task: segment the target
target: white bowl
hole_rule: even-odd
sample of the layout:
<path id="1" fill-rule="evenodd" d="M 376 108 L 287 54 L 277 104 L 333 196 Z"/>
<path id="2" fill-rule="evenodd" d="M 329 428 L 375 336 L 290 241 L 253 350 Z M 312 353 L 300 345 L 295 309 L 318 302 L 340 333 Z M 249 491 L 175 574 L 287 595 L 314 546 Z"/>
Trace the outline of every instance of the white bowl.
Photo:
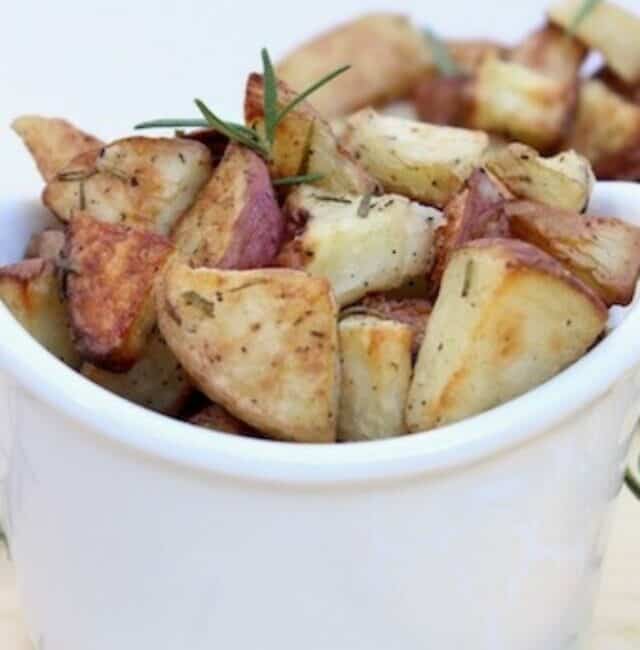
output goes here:
<path id="1" fill-rule="evenodd" d="M 1 395 L 12 440 L 7 485 L 7 526 L 31 633 L 49 650 L 302 650 L 547 650 L 582 649 L 599 578 L 612 504 L 619 491 L 631 433 L 639 415 L 640 307 L 613 311 L 614 331 L 582 360 L 539 388 L 492 411 L 437 431 L 379 442 L 328 446 L 293 445 L 212 433 L 148 412 L 96 387 L 46 353 L 0 306 L 0 367 L 7 375 Z M 640 223 L 640 185 L 599 183 L 591 210 Z M 36 223 L 32 207 L 8 204 L 0 215 L 6 235 L 0 242 L 0 263 L 17 258 Z"/>

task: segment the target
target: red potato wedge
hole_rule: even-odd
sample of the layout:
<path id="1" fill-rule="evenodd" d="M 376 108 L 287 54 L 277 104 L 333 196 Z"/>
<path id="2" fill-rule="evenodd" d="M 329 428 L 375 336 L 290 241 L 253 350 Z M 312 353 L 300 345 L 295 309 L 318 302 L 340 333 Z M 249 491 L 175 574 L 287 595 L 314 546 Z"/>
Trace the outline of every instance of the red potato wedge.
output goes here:
<path id="1" fill-rule="evenodd" d="M 323 177 L 313 184 L 328 191 L 360 194 L 379 190 L 377 181 L 367 173 L 339 143 L 329 124 L 313 107 L 310 103 L 305 101 L 301 103 L 281 121 L 276 131 L 272 158 L 270 162 L 270 172 L 273 179 L 309 174 L 319 174 Z M 264 87 L 262 75 L 252 74 L 248 80 L 245 101 L 245 120 L 248 125 L 260 131 L 264 132 Z M 283 82 L 278 82 L 278 101 L 280 110 L 298 95 Z"/>
<path id="2" fill-rule="evenodd" d="M 530 243 L 551 255 L 596 292 L 607 305 L 628 305 L 633 298 L 640 273 L 640 229 L 615 218 L 591 217 L 586 218 L 574 212 L 551 208 L 531 202 L 520 201 L 506 204 L 503 208 L 514 236 Z"/>
<path id="3" fill-rule="evenodd" d="M 13 121 L 12 128 L 23 141 L 33 157 L 44 180 L 48 182 L 54 179 L 57 173 L 63 169 L 69 162 L 78 156 L 87 152 L 99 150 L 104 144 L 101 140 L 82 131 L 66 120 L 55 118 L 49 118 L 37 115 L 24 115 Z"/>
<path id="4" fill-rule="evenodd" d="M 200 266 L 238 270 L 265 267 L 272 264 L 281 246 L 284 233 L 284 220 L 276 199 L 266 165 L 259 156 L 247 148 L 235 144 L 229 146 L 223 160 L 193 206 L 177 222 L 172 238 L 178 251 L 195 267 Z"/>
<path id="5" fill-rule="evenodd" d="M 39 258 L 52 261 L 57 264 L 60 262 L 65 244 L 65 234 L 63 230 L 47 229 L 40 233 L 33 235 L 30 240 L 25 253 L 25 258 Z"/>
<path id="6" fill-rule="evenodd" d="M 129 370 L 143 355 L 156 318 L 152 289 L 155 277 L 161 272 L 174 249 L 168 239 L 156 234 L 99 221 L 84 213 L 76 213 L 68 226 L 68 240 L 65 252 L 67 273 L 66 290 L 76 346 L 85 359 L 105 369 L 118 372 Z"/>
<path id="7" fill-rule="evenodd" d="M 89 210 L 96 220 L 135 227 L 164 235 L 168 234 L 177 218 L 192 205 L 200 191 L 209 179 L 212 171 L 211 155 L 207 147 L 199 142 L 173 138 L 132 137 L 113 142 L 97 152 L 82 155 L 75 159 L 48 184 L 43 195 L 44 204 L 62 221 L 69 221 L 74 211 Z"/>
<path id="8" fill-rule="evenodd" d="M 239 435 L 255 437 L 259 434 L 247 424 L 239 420 L 219 405 L 211 403 L 194 415 L 189 420 L 190 424 L 212 430 Z"/>
<path id="9" fill-rule="evenodd" d="M 451 77 L 425 76 L 416 86 L 413 93 L 413 99 L 419 119 L 425 122 L 437 125 L 462 126 L 466 124 L 468 120 L 467 115 L 470 110 L 471 100 L 470 94 L 471 82 L 467 77 Z"/>
<path id="10" fill-rule="evenodd" d="M 328 278 L 338 303 L 341 307 L 358 301 L 368 293 L 401 287 L 413 278 L 426 275 L 433 262 L 433 234 L 442 217 L 439 211 L 414 203 L 399 195 L 385 195 L 378 197 L 331 194 L 304 185 L 291 193 L 285 206 L 285 213 L 289 223 L 296 224 L 300 234 L 285 244 L 277 259 L 278 265 L 303 270 L 314 276 Z"/>
<path id="11" fill-rule="evenodd" d="M 607 323 L 608 311 L 597 295 L 549 255 L 528 244 L 515 240 L 485 239 L 471 242 L 454 253 L 443 278 L 441 290 L 428 324 L 425 339 L 418 358 L 407 404 L 408 429 L 414 432 L 432 429 L 485 411 L 528 391 L 549 379 L 584 355 L 603 333 Z"/>
<path id="12" fill-rule="evenodd" d="M 193 391 L 192 385 L 183 369 L 167 345 L 160 333 L 156 330 L 151 335 L 148 343 L 140 359 L 127 373 L 113 373 L 88 363 L 83 364 L 81 371 L 84 376 L 103 388 L 143 407 L 171 416 L 178 416 L 187 403 Z"/>
<path id="13" fill-rule="evenodd" d="M 336 28 L 311 40 L 292 52 L 277 65 L 277 73 L 288 85 L 301 92 L 332 71 L 345 65 L 352 65 L 351 70 L 311 96 L 311 102 L 320 113 L 330 118 L 346 115 L 365 106 L 379 105 L 392 100 L 402 98 L 407 94 L 425 69 L 431 66 L 432 58 L 424 36 L 408 19 L 400 15 L 379 13 L 366 15 Z"/>
<path id="14" fill-rule="evenodd" d="M 210 399 L 264 434 L 279 440 L 306 442 L 335 442 L 340 375 L 339 370 L 337 328 L 337 308 L 327 281 L 295 271 L 280 269 L 229 271 L 213 269 L 195 269 L 176 261 L 170 265 L 157 285 L 156 298 L 160 328 L 169 345 L 198 388 Z"/>
<path id="15" fill-rule="evenodd" d="M 368 316 L 351 316 L 341 321 L 339 327 L 342 381 L 338 429 L 338 440 L 345 441 L 376 440 L 406 434 L 405 409 L 412 371 L 412 347 L 413 333 L 411 327 L 396 321 L 379 319 Z"/>
<path id="16" fill-rule="evenodd" d="M 81 360 L 73 344 L 71 335 L 68 311 L 62 297 L 62 289 L 59 275 L 52 261 L 43 259 L 29 259 L 16 264 L 0 268 L 0 298 L 15 317 L 36 340 L 54 355 L 74 369 L 80 366 Z"/>

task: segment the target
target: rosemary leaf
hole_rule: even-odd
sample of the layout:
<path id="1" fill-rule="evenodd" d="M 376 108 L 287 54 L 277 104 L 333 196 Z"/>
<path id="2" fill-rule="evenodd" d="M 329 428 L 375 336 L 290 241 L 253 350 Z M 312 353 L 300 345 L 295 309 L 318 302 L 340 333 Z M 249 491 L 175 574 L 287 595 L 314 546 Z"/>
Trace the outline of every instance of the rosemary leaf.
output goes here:
<path id="1" fill-rule="evenodd" d="M 173 119 L 160 119 L 143 122 L 135 125 L 134 129 L 138 130 L 142 129 L 159 128 L 190 128 L 205 127 L 209 126 L 208 122 L 203 119 L 188 119 L 177 118 Z"/>
<path id="2" fill-rule="evenodd" d="M 278 123 L 277 86 L 277 81 L 274 69 L 269 55 L 267 50 L 263 47 L 262 54 L 264 87 L 263 104 L 266 137 L 270 147 L 272 147 L 274 142 L 276 128 Z"/>
<path id="3" fill-rule="evenodd" d="M 625 481 L 628 487 L 637 498 L 640 499 L 640 484 L 630 469 L 626 473 L 625 477 Z"/>
<path id="4" fill-rule="evenodd" d="M 273 186 L 287 186 L 291 185 L 300 184 L 312 183 L 322 179 L 325 175 L 316 173 L 314 174 L 309 174 L 297 176 L 285 177 L 273 180 Z"/>
<path id="5" fill-rule="evenodd" d="M 461 70 L 451 55 L 444 41 L 434 32 L 430 29 L 424 28 L 424 34 L 432 53 L 435 64 L 441 74 L 446 77 L 455 77 L 461 75 Z"/>
<path id="6" fill-rule="evenodd" d="M 372 206 L 371 205 L 372 193 L 368 191 L 362 198 L 358 207 L 357 212 L 358 217 L 363 218 L 369 217 L 368 216 Z"/>
<path id="7" fill-rule="evenodd" d="M 601 4 L 602 0 L 584 0 L 581 6 L 574 17 L 568 30 L 571 35 L 574 35 L 577 30 L 583 22 L 599 4 Z"/>
<path id="8" fill-rule="evenodd" d="M 346 65 L 330 73 L 298 95 L 279 114 L 276 121 L 276 126 L 294 109 L 309 96 L 328 83 L 337 77 L 348 71 L 351 67 L 350 65 Z"/>

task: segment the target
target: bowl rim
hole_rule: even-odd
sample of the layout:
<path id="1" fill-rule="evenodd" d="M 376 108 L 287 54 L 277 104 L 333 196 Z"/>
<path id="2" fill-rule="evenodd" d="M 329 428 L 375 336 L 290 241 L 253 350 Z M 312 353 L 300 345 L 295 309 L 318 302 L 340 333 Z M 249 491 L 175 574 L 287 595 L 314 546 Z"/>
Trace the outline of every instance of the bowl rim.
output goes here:
<path id="1" fill-rule="evenodd" d="M 54 357 L 29 334 L 0 301 L 0 326 L 4 334 L 0 339 L 0 370 L 45 404 L 80 424 L 94 435 L 145 454 L 149 457 L 188 467 L 247 480 L 305 484 L 357 483 L 404 478 L 468 465 L 520 445 L 554 428 L 604 395 L 621 379 L 640 363 L 640 303 L 636 300 L 622 322 L 585 356 L 548 381 L 521 396 L 483 413 L 436 430 L 376 441 L 321 445 L 283 442 L 250 438 L 207 430 L 162 415 L 132 403 L 96 385 Z M 596 185 L 598 198 L 640 204 L 640 185 L 616 182 Z"/>

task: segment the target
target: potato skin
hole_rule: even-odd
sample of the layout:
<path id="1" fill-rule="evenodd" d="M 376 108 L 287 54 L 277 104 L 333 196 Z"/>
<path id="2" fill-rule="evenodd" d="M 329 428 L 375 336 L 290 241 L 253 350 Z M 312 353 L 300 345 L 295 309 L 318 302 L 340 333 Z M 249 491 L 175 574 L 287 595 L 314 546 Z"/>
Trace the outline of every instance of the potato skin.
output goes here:
<path id="1" fill-rule="evenodd" d="M 163 269 L 173 251 L 172 245 L 165 237 L 144 231 L 98 221 L 85 213 L 76 213 L 68 226 L 68 240 L 65 253 L 67 269 L 66 290 L 76 346 L 84 358 L 105 369 L 122 372 L 130 369 L 142 355 L 150 332 L 155 322 L 155 311 L 152 290 L 155 276 Z"/>
<path id="2" fill-rule="evenodd" d="M 229 146 L 221 163 L 191 209 L 180 218 L 172 234 L 172 238 L 179 252 L 194 266 L 200 266 L 241 270 L 269 266 L 273 261 L 282 243 L 284 232 L 284 220 L 275 196 L 266 165 L 259 156 L 247 148 L 235 144 Z"/>
<path id="3" fill-rule="evenodd" d="M 49 182 L 43 194 L 43 202 L 61 221 L 69 221 L 74 211 L 87 210 L 98 220 L 135 227 L 165 235 L 169 233 L 176 219 L 193 204 L 198 193 L 209 179 L 212 171 L 211 155 L 207 147 L 199 142 L 173 138 L 130 137 L 112 142 L 98 151 L 80 155 L 62 170 Z"/>
<path id="4" fill-rule="evenodd" d="M 603 332 L 607 323 L 608 311 L 598 296 L 551 257 L 531 245 L 515 240 L 485 239 L 471 242 L 454 253 L 443 278 L 441 291 L 431 316 L 415 370 L 407 407 L 407 419 L 410 432 L 428 430 L 478 414 L 524 393 L 547 380 L 585 354 Z"/>
<path id="5" fill-rule="evenodd" d="M 520 201 L 506 204 L 504 210 L 514 236 L 530 243 L 550 254 L 595 291 L 609 307 L 615 304 L 628 305 L 633 298 L 640 273 L 640 229 L 615 218 L 595 217 L 584 217 L 574 212 L 550 208 L 531 202 Z"/>
<path id="6" fill-rule="evenodd" d="M 239 435 L 254 436 L 258 434 L 248 425 L 240 421 L 219 405 L 211 403 L 191 417 L 188 422 L 194 425 L 216 431 Z"/>
<path id="7" fill-rule="evenodd" d="M 354 316 L 341 320 L 339 327 L 342 374 L 342 388 L 338 429 L 338 440 L 343 441 L 374 440 L 401 435 L 407 432 L 404 414 L 412 371 L 412 347 L 413 333 L 411 327 L 396 321 L 379 319 L 366 316 Z"/>
<path id="8" fill-rule="evenodd" d="M 295 271 L 280 269 L 233 271 L 193 268 L 174 260 L 158 283 L 156 293 L 159 326 L 168 343 L 196 385 L 209 399 L 222 406 L 235 416 L 268 436 L 279 440 L 305 442 L 335 442 L 340 375 L 337 345 L 337 309 L 327 281 Z"/>
<path id="9" fill-rule="evenodd" d="M 81 360 L 73 345 L 70 329 L 68 311 L 62 297 L 60 277 L 53 262 L 42 258 L 34 258 L 0 268 L 0 298 L 15 317 L 35 339 L 55 356 L 74 369 L 79 367 Z"/>
<path id="10" fill-rule="evenodd" d="M 13 121 L 12 128 L 23 141 L 33 157 L 44 180 L 49 181 L 72 160 L 83 153 L 99 150 L 104 144 L 100 139 L 82 131 L 66 120 L 58 118 L 49 118 L 38 115 L 23 115 Z"/>

